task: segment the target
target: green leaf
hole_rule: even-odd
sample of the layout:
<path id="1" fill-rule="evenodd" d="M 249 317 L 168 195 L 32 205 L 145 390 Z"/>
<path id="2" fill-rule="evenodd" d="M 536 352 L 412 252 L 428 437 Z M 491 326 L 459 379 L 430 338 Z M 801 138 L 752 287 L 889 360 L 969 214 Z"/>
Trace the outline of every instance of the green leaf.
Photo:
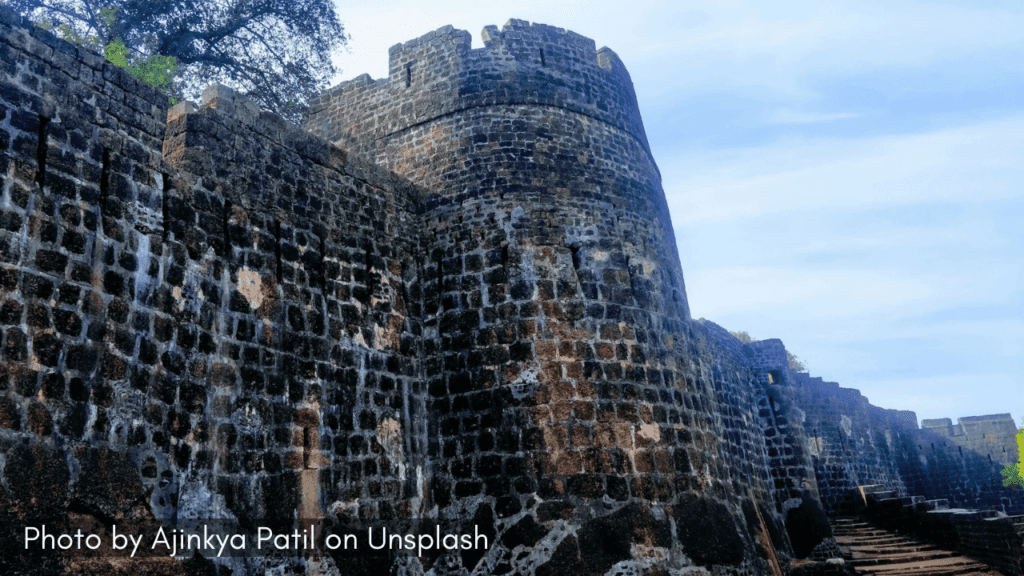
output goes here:
<path id="1" fill-rule="evenodd" d="M 1021 469 L 1018 464 L 1009 464 L 1001 470 L 1001 474 L 1003 477 L 1002 482 L 1003 486 L 1013 486 L 1024 487 L 1024 479 L 1021 475 Z"/>
<path id="2" fill-rule="evenodd" d="M 109 62 L 120 68 L 128 68 L 128 49 L 119 38 L 104 47 L 104 55 Z"/>
<path id="3" fill-rule="evenodd" d="M 1009 464 L 1000 471 L 1003 477 L 1002 484 L 1005 486 L 1016 486 L 1024 488 L 1024 429 L 1018 431 L 1015 439 L 1018 447 L 1018 463 L 1014 464 Z"/>
<path id="4" fill-rule="evenodd" d="M 178 63 L 176 58 L 153 54 L 144 56 L 135 54 L 126 46 L 120 38 L 116 38 L 112 42 L 105 46 L 104 53 L 106 59 L 115 65 L 128 71 L 132 76 L 170 96 L 173 88 L 174 77 L 178 70 Z"/>

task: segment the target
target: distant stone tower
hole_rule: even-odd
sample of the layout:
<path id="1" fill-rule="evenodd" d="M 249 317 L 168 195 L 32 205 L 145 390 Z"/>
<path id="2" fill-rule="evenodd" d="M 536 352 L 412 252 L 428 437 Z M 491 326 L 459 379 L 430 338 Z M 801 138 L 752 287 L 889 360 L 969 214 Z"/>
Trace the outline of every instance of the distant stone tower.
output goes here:
<path id="1" fill-rule="evenodd" d="M 306 129 L 410 179 L 425 189 L 420 270 L 424 340 L 427 344 L 424 375 L 428 388 L 431 496 L 443 515 L 488 518 L 492 508 L 499 529 L 507 528 L 506 555 L 492 551 L 487 562 L 504 563 L 517 546 L 533 547 L 532 563 L 550 567 L 581 565 L 584 573 L 601 573 L 632 557 L 631 545 L 680 551 L 698 564 L 740 565 L 757 556 L 751 534 L 760 529 L 751 496 L 766 503 L 768 482 L 761 431 L 745 425 L 757 416 L 748 377 L 718 368 L 699 344 L 690 317 L 673 231 L 659 173 L 651 155 L 630 77 L 616 54 L 588 39 L 558 28 L 511 19 L 501 31 L 492 25 L 483 30 L 484 48 L 472 50 L 469 34 L 449 26 L 390 49 L 390 77 L 375 81 L 365 75 L 331 89 L 314 102 Z"/>

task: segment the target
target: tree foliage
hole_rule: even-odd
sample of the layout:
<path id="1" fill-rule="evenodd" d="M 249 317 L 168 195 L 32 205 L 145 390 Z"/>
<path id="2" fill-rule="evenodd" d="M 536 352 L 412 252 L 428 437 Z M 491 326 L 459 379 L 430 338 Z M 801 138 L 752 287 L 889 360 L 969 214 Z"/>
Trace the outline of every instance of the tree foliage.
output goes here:
<path id="1" fill-rule="evenodd" d="M 803 360 L 798 357 L 787 351 L 787 360 L 789 369 L 795 372 L 807 372 L 807 368 L 806 364 Z"/>
<path id="2" fill-rule="evenodd" d="M 106 44 L 97 33 L 82 35 L 74 27 L 66 23 L 54 25 L 52 21 L 44 20 L 36 22 L 37 26 L 55 33 L 64 40 L 102 53 L 109 62 L 128 71 L 132 76 L 156 88 L 168 96 L 173 104 L 177 102 L 174 89 L 174 77 L 178 69 L 176 58 L 153 54 L 145 55 L 133 51 L 126 46 L 120 38 L 115 38 Z M 100 22 L 109 26 L 115 19 L 116 9 L 101 8 Z"/>
<path id="3" fill-rule="evenodd" d="M 1024 429 L 1017 431 L 1016 440 L 1018 451 L 1018 462 L 1009 464 L 1001 471 L 1003 478 L 1002 482 L 1004 486 L 1013 486 L 1024 487 Z"/>
<path id="4" fill-rule="evenodd" d="M 1001 470 L 1002 480 L 1003 486 L 1013 486 L 1024 487 L 1024 478 L 1022 478 L 1020 465 L 1016 463 L 1009 464 Z"/>
<path id="5" fill-rule="evenodd" d="M 120 38 L 116 38 L 104 47 L 104 54 L 108 61 L 119 67 L 124 68 L 136 78 L 160 90 L 172 98 L 172 102 L 177 100 L 173 93 L 174 89 L 173 84 L 175 75 L 178 69 L 178 64 L 176 58 L 154 54 L 143 56 L 139 56 L 128 49 Z"/>
<path id="6" fill-rule="evenodd" d="M 183 97 L 195 100 L 206 85 L 219 81 L 245 92 L 262 106 L 295 120 L 299 118 L 310 97 L 322 90 L 337 72 L 331 61 L 332 53 L 344 46 L 347 40 L 330 0 L 6 0 L 10 7 L 37 22 L 46 22 L 80 39 L 95 38 L 96 47 L 104 51 L 118 40 L 123 48 L 114 47 L 115 55 L 123 55 L 128 63 L 148 62 L 153 55 L 164 58 L 155 68 L 172 61 L 178 65 L 171 74 L 176 89 Z"/>
<path id="7" fill-rule="evenodd" d="M 730 331 L 730 334 L 737 338 L 741 343 L 748 344 L 757 341 L 749 335 L 746 331 L 738 331 L 734 332 Z"/>

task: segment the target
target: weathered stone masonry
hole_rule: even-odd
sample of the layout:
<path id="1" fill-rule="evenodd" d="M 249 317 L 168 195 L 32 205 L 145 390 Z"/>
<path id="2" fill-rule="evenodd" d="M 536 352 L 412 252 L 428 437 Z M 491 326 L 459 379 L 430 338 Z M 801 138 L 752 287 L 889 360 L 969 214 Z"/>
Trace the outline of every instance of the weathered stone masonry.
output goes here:
<path id="1" fill-rule="evenodd" d="M 731 574 L 773 574 L 794 555 L 828 554 L 829 531 L 821 509 L 837 511 L 850 489 L 867 482 L 936 490 L 895 425 L 852 395 L 839 407 L 808 377 L 788 372 L 781 341 L 742 345 L 717 325 L 691 320 L 668 211 L 628 74 L 615 54 L 572 32 L 515 20 L 484 30 L 485 48 L 472 50 L 467 33 L 447 27 L 392 49 L 388 79 L 359 78 L 329 90 L 315 104 L 304 132 L 221 86 L 206 90 L 201 107 L 175 105 L 110 64 L 0 10 L 0 367 L 0 537 L 11 541 L 29 519 L 63 525 L 84 516 L 108 525 L 116 519 L 226 518 L 283 525 L 302 517 L 332 525 L 377 519 L 408 529 L 417 518 L 482 528 L 495 544 L 490 549 L 427 558 L 391 557 L 386 562 L 410 574 L 668 573 L 694 566 Z M 258 573 L 285 565 L 305 572 L 381 573 L 381 561 L 316 557 L 235 558 L 188 569 Z M 74 558 L 4 554 L 0 567 L 72 574 Z M 896 437 L 907 449 L 866 456 L 847 439 L 859 430 Z M 917 429 L 912 413 L 895 420 Z M 970 493 L 965 464 L 960 492 Z"/>
<path id="2" fill-rule="evenodd" d="M 433 492 L 441 507 L 465 514 L 493 496 L 497 518 L 552 519 L 548 510 L 556 505 L 568 522 L 585 526 L 596 513 L 587 502 L 602 498 L 675 513 L 675 527 L 686 548 L 706 564 L 742 564 L 744 538 L 722 538 L 721 546 L 707 546 L 702 538 L 715 531 L 705 519 L 716 518 L 723 526 L 756 522 L 751 508 L 744 517 L 740 505 L 752 497 L 768 501 L 761 433 L 748 425 L 755 416 L 748 374 L 718 369 L 710 355 L 699 347 L 692 327 L 659 173 L 652 160 L 629 77 L 615 53 L 568 31 L 513 20 L 502 30 L 484 29 L 485 48 L 472 51 L 468 34 L 449 27 L 391 49 L 391 76 L 377 81 L 362 77 L 327 91 L 316 104 L 306 127 L 406 176 L 427 190 L 424 232 L 435 244 L 424 275 L 443 279 L 436 327 L 438 371 L 427 373 L 438 441 L 428 456 L 446 459 L 435 471 Z M 603 573 L 618 559 L 586 549 L 593 534 L 560 535 L 557 526 L 548 536 L 563 563 L 595 563 L 586 570 Z M 501 415 L 482 419 L 474 408 L 481 395 L 487 408 L 501 398 Z M 514 440 L 494 445 L 492 433 Z M 529 509 L 537 497 L 544 500 L 536 513 Z"/>
<path id="3" fill-rule="evenodd" d="M 7 455 L 5 510 L 58 517 L 68 506 L 111 518 L 143 500 L 157 518 L 172 518 L 186 506 L 212 516 L 226 513 L 244 520 L 323 516 L 326 503 L 359 501 L 377 516 L 377 505 L 413 507 L 420 497 L 415 481 L 425 447 L 424 388 L 417 375 L 419 342 L 416 269 L 418 228 L 411 213 L 417 191 L 399 177 L 353 158 L 223 91 L 209 91 L 203 111 L 192 113 L 185 104 L 168 117 L 166 100 L 116 68 L 41 31 L 15 25 L 4 31 L 3 253 L 3 396 L 0 413 Z"/>
<path id="4" fill-rule="evenodd" d="M 772 474 L 777 484 L 788 476 L 784 483 L 794 487 L 793 477 L 813 472 L 823 508 L 831 515 L 850 513 L 850 499 L 858 486 L 879 485 L 904 497 L 915 496 L 947 500 L 952 507 L 992 509 L 1011 514 L 1024 514 L 1024 498 L 1019 490 L 1002 487 L 999 471 L 1006 463 L 1017 459 L 1016 428 L 1009 414 L 960 418 L 960 425 L 953 427 L 948 419 L 925 420 L 918 429 L 916 416 L 912 411 L 889 410 L 873 406 L 859 391 L 801 373 L 792 373 L 787 366 L 786 351 L 781 342 L 773 339 L 742 345 L 741 351 L 750 359 L 750 365 L 761 378 L 771 377 L 774 384 L 768 391 L 781 408 L 768 410 L 771 403 L 761 399 L 761 417 L 770 417 L 774 411 L 782 415 L 786 425 L 778 428 L 789 438 L 778 443 L 768 421 L 764 423 Z M 724 330 L 708 331 L 721 340 L 732 338 Z M 775 460 L 776 454 L 790 456 L 788 463 Z M 715 326 L 703 320 L 710 329 Z"/>

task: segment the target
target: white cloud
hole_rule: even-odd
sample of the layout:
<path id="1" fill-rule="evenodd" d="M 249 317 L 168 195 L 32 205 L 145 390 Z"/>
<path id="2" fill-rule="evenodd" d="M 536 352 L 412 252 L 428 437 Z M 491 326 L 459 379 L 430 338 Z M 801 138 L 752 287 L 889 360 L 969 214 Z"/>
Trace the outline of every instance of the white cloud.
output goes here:
<path id="1" fill-rule="evenodd" d="M 828 122 L 856 117 L 858 114 L 850 113 L 824 113 L 795 110 L 787 108 L 780 108 L 768 116 L 765 123 L 772 124 L 808 124 L 813 123 Z"/>
<path id="2" fill-rule="evenodd" d="M 944 4 L 918 2 L 776 3 L 710 1 L 686 4 L 688 10 L 697 6 L 706 16 L 704 23 L 694 29 L 664 34 L 650 34 L 658 39 L 645 42 L 626 37 L 623 50 L 633 59 L 623 59 L 633 72 L 649 65 L 654 69 L 674 71 L 650 83 L 643 82 L 645 96 L 658 98 L 707 90 L 755 90 L 763 96 L 782 95 L 788 98 L 814 97 L 806 79 L 823 76 L 836 77 L 859 73 L 935 66 L 938 72 L 968 73 L 997 53 L 1010 71 L 1011 54 L 1024 54 L 1024 42 L 1019 32 L 1024 25 L 1024 18 L 1019 5 L 1004 3 L 1005 9 L 991 5 Z M 671 26 L 672 18 L 665 18 L 659 26 Z"/>
<path id="3" fill-rule="evenodd" d="M 780 268 L 749 266 L 728 266 L 700 269 L 687 274 L 687 289 L 690 303 L 695 315 L 712 319 L 755 312 L 784 312 L 797 307 L 800 313 L 822 323 L 851 318 L 880 317 L 892 319 L 925 314 L 956 305 L 967 305 L 1005 300 L 1017 289 L 1010 271 L 980 267 L 961 271 L 952 279 L 947 270 L 838 269 Z"/>
<path id="4" fill-rule="evenodd" d="M 666 193 L 676 227 L 791 212 L 836 211 L 857 211 L 885 205 L 904 205 L 925 202 L 976 202 L 1023 195 L 1024 117 L 1013 118 L 923 134 L 888 136 L 852 140 L 826 139 L 773 144 L 755 148 L 707 152 L 688 150 L 661 162 Z"/>
<path id="5" fill-rule="evenodd" d="M 843 384 L 844 387 L 856 386 L 873 404 L 889 408 L 917 411 L 919 419 L 949 417 L 955 422 L 960 417 L 967 416 L 1010 412 L 1018 421 L 1024 411 L 1024 390 L 1020 386 L 1019 378 L 1000 373 L 959 373 L 921 378 L 902 378 L 882 379 Z"/>
<path id="6" fill-rule="evenodd" d="M 878 253 L 898 250 L 902 252 L 958 245 L 970 245 L 975 248 L 989 247 L 999 242 L 999 239 L 977 234 L 987 224 L 975 220 L 968 222 L 958 222 L 952 225 L 913 226 L 907 225 L 895 228 L 849 232 L 820 230 L 823 234 L 812 238 L 806 237 L 789 246 L 795 255 L 811 257 L 832 252 L 863 253 Z M 812 228 L 819 231 L 817 226 L 809 224 L 804 229 Z"/>

